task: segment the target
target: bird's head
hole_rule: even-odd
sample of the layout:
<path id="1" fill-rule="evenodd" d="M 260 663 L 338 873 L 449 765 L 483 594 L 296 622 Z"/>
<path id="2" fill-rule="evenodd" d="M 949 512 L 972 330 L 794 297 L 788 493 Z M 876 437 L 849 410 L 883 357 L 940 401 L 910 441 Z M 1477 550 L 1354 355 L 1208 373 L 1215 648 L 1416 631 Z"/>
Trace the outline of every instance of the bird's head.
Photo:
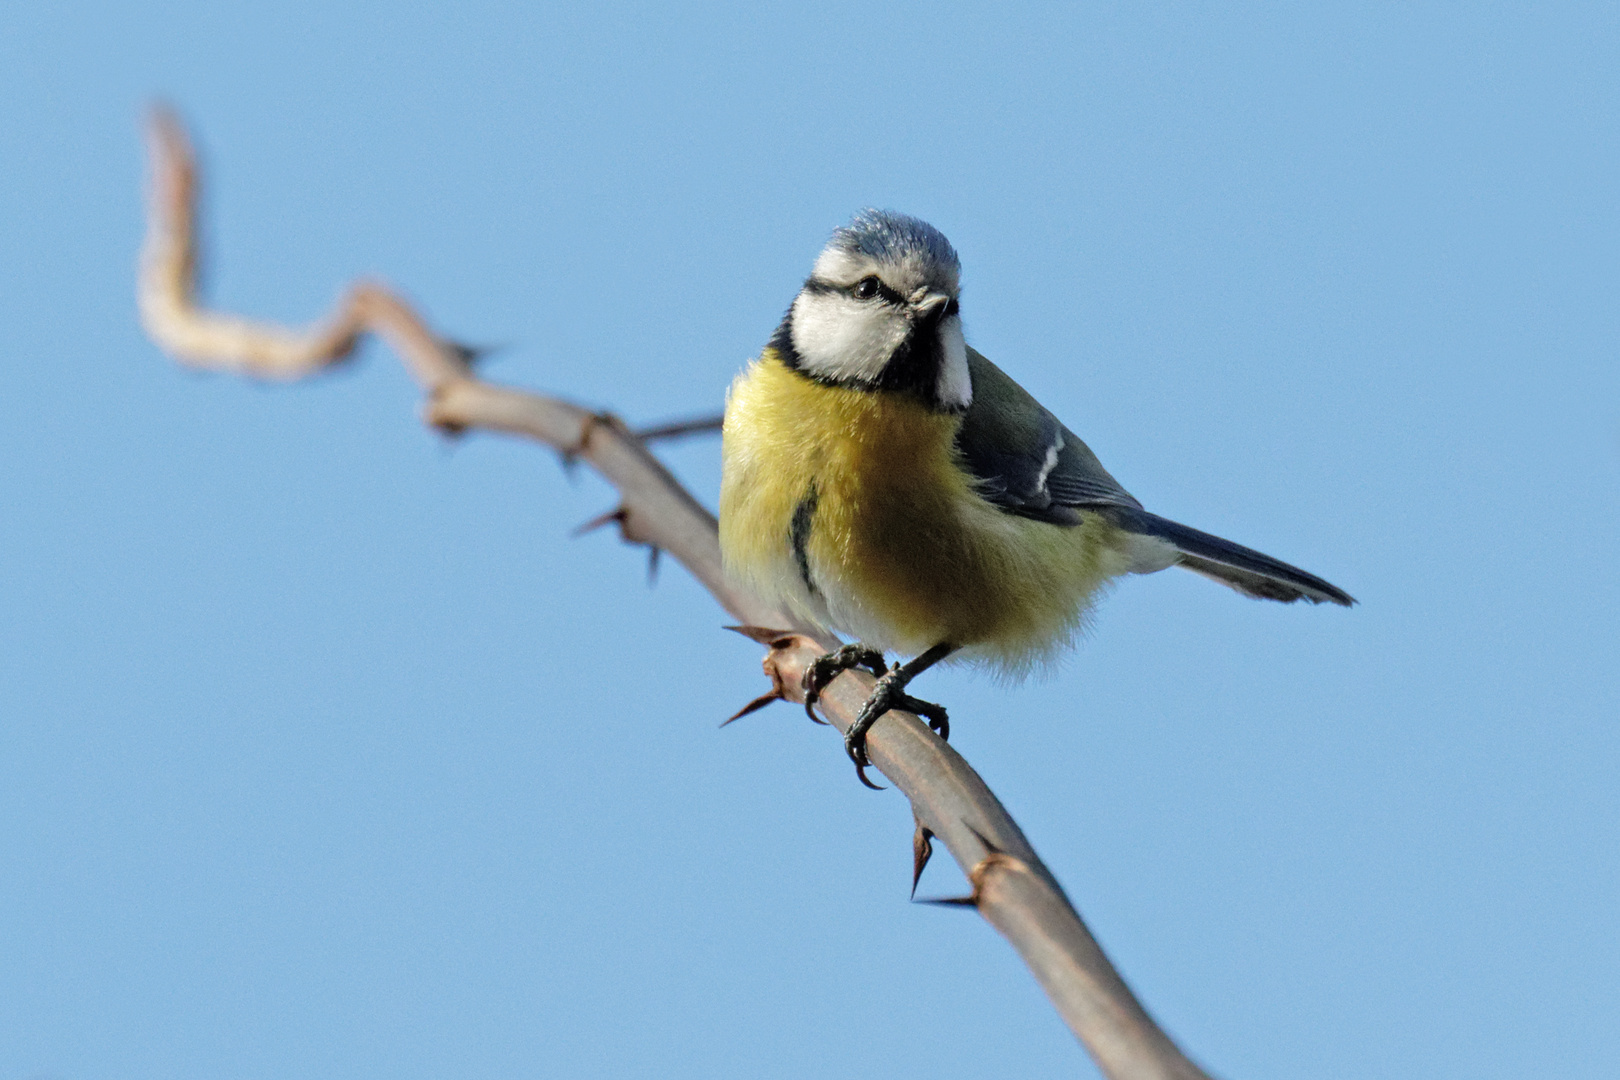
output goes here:
<path id="1" fill-rule="evenodd" d="M 907 393 L 944 412 L 964 411 L 972 398 L 958 303 L 960 262 L 948 240 L 930 224 L 904 214 L 868 209 L 832 235 L 772 343 L 787 363 L 818 381 L 865 390 Z"/>

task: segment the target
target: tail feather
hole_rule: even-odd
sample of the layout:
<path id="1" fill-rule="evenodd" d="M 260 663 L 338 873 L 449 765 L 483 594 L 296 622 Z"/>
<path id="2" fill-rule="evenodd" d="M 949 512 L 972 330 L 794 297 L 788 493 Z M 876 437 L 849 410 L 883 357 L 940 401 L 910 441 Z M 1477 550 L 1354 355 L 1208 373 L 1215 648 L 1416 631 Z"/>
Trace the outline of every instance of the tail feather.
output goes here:
<path id="1" fill-rule="evenodd" d="M 1252 597 L 1287 602 L 1303 599 L 1315 603 L 1329 602 L 1348 607 L 1357 603 L 1352 596 L 1324 580 L 1279 560 L 1232 542 L 1135 508 L 1111 507 L 1105 512 L 1114 523 L 1127 532 L 1154 537 L 1169 543 L 1180 553 L 1179 564 Z"/>

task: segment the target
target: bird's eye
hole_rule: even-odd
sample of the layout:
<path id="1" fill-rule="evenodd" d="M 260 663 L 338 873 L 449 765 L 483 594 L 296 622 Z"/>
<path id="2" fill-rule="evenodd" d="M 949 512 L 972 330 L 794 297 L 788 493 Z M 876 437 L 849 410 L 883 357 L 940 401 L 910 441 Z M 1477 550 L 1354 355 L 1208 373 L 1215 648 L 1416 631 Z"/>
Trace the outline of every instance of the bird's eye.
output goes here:
<path id="1" fill-rule="evenodd" d="M 871 299 L 879 293 L 881 286 L 879 280 L 873 275 L 860 280 L 853 288 L 853 295 L 860 299 Z"/>

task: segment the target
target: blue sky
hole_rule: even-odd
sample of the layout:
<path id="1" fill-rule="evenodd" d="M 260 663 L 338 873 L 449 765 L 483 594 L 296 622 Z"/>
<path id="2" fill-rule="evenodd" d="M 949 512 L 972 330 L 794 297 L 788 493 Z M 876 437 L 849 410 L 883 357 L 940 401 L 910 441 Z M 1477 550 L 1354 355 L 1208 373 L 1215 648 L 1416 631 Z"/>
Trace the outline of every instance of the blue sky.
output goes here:
<path id="1" fill-rule="evenodd" d="M 951 706 L 955 741 L 1018 817 L 1138 992 L 1190 1052 L 1223 1077 L 1611 1077 L 1620 1066 L 1620 550 L 1619 18 L 1605 5 L 1221 5 L 947 7 L 291 4 L 10 5 L 0 15 L 0 299 L 7 412 L 0 448 L 0 1080 L 190 1077 L 869 1076 L 1095 1075 L 1004 942 L 970 914 L 907 904 L 910 821 L 903 799 L 861 789 L 829 732 L 781 706 L 719 731 L 717 722 L 762 689 L 757 652 L 677 567 L 648 589 L 641 554 L 569 529 L 611 505 L 611 492 L 533 446 L 483 435 L 451 443 L 419 427 L 415 388 L 379 347 L 342 372 L 286 388 L 182 372 L 142 339 L 132 311 L 144 102 L 165 95 L 195 123 L 208 167 L 209 292 L 222 307 L 290 321 L 313 319 L 354 275 L 378 274 L 417 298 L 444 333 L 497 347 L 487 374 L 651 421 L 717 408 L 729 380 L 769 335 L 829 231 L 868 204 L 930 219 L 963 254 L 968 338 L 1056 410 L 1150 509 L 1297 562 L 1361 598 L 1353 612 L 1256 604 L 1180 571 L 1122 582 L 1057 678 L 1008 690 L 968 671 L 930 672 L 917 691 Z M 671 464 L 712 504 L 718 444 L 672 446 Z M 947 863 L 925 876 L 924 894 L 961 890 Z"/>

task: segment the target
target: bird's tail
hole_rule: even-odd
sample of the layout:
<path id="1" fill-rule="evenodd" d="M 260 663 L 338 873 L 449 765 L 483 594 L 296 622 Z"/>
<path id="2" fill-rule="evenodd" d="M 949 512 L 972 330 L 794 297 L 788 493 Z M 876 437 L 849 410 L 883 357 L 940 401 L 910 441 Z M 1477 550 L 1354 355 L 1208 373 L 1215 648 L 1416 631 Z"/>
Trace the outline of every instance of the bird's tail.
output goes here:
<path id="1" fill-rule="evenodd" d="M 1110 507 L 1105 513 L 1114 524 L 1132 534 L 1152 537 L 1167 542 L 1179 553 L 1178 564 L 1249 596 L 1285 602 L 1304 599 L 1314 603 L 1329 602 L 1348 607 L 1357 602 L 1350 595 L 1324 580 L 1281 561 L 1232 542 L 1132 507 Z"/>

